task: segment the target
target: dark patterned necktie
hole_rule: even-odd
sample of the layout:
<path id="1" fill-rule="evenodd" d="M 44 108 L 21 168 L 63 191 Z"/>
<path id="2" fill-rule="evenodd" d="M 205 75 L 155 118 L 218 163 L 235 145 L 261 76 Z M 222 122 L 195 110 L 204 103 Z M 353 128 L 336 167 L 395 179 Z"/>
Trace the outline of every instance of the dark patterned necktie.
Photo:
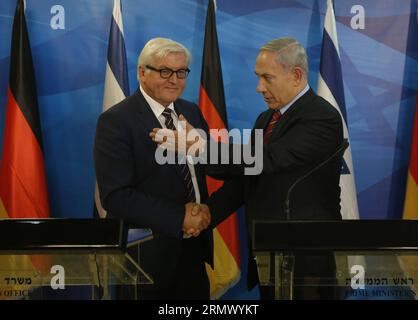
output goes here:
<path id="1" fill-rule="evenodd" d="M 272 134 L 272 132 L 276 124 L 280 118 L 281 114 L 280 115 L 280 111 L 275 111 L 271 119 L 264 132 L 263 141 L 264 144 L 267 144 Z"/>
<path id="2" fill-rule="evenodd" d="M 191 178 L 191 174 L 187 164 L 187 159 L 186 159 L 179 154 L 178 157 L 179 163 L 175 164 L 179 167 L 179 170 L 184 180 L 186 186 L 187 192 L 187 200 L 190 202 L 194 202 L 196 201 L 195 197 L 195 193 L 192 180 Z M 162 114 L 165 118 L 165 124 L 167 129 L 173 130 L 177 130 L 175 126 L 174 125 L 173 119 L 171 113 L 171 109 L 167 108 L 166 107 Z"/>

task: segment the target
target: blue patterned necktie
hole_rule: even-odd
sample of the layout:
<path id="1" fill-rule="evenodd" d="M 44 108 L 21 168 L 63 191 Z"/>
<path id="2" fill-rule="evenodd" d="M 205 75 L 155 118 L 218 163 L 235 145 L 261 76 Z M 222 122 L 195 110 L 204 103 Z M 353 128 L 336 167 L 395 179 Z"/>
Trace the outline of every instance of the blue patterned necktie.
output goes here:
<path id="1" fill-rule="evenodd" d="M 181 159 L 181 155 L 177 155 L 179 156 L 179 163 L 175 164 L 179 167 L 179 172 L 180 172 L 184 180 L 185 185 L 187 190 L 187 200 L 190 202 L 194 202 L 196 201 L 194 189 L 190 171 L 187 164 L 187 159 Z M 165 125 L 167 129 L 173 130 L 177 130 L 175 126 L 174 125 L 172 116 L 171 112 L 172 112 L 170 108 L 165 108 L 165 109 L 162 114 L 165 118 Z"/>

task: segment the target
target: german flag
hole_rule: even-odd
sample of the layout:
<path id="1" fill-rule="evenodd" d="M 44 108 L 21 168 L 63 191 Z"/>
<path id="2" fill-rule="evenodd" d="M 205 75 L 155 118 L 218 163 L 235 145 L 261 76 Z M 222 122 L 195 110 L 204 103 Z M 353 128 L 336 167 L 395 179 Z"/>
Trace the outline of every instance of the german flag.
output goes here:
<path id="1" fill-rule="evenodd" d="M 216 26 L 214 1 L 209 0 L 205 30 L 204 47 L 201 78 L 199 105 L 205 119 L 210 129 L 228 129 L 223 82 Z M 240 252 L 237 214 L 234 213 L 218 226 L 214 231 L 214 270 L 207 266 L 207 270 L 210 281 L 211 297 L 218 298 L 232 286 L 238 282 L 240 277 Z M 209 194 L 215 191 L 222 186 L 223 182 L 207 177 L 207 182 Z"/>
<path id="2" fill-rule="evenodd" d="M 13 25 L 10 61 L 10 72 L 6 112 L 2 158 L 0 162 L 0 218 L 43 218 L 50 217 L 45 174 L 41 132 L 33 65 L 24 12 L 23 0 L 18 0 Z M 10 276 L 10 270 L 18 270 L 19 276 L 25 278 L 29 277 L 32 281 L 32 285 L 19 284 L 1 285 L 0 291 L 21 290 L 27 290 L 38 285 L 39 273 L 46 274 L 51 263 L 49 257 L 42 255 L 5 255 L 0 258 L 0 274 L 1 278 Z M 2 296 L 0 300 L 14 298 Z"/>
<path id="3" fill-rule="evenodd" d="M 411 146 L 411 152 L 407 180 L 405 201 L 404 204 L 403 219 L 414 220 L 418 220 L 418 92 L 417 92 L 415 112 Z M 406 278 L 416 279 L 418 276 L 418 272 L 416 266 L 416 256 L 412 255 L 400 255 L 398 260 Z M 418 283 L 412 284 L 413 291 L 418 292 Z"/>
<path id="4" fill-rule="evenodd" d="M 41 129 L 36 90 L 33 64 L 24 12 L 23 0 L 18 0 L 14 19 L 10 60 L 10 73 L 6 113 L 6 118 L 2 156 L 0 164 L 0 218 L 44 218 L 49 217 L 49 210 L 42 143 Z"/>
<path id="5" fill-rule="evenodd" d="M 418 92 L 417 94 L 416 107 L 414 119 L 413 133 L 412 137 L 410 161 L 407 182 L 406 196 L 405 199 L 403 217 L 405 219 L 418 219 Z"/>

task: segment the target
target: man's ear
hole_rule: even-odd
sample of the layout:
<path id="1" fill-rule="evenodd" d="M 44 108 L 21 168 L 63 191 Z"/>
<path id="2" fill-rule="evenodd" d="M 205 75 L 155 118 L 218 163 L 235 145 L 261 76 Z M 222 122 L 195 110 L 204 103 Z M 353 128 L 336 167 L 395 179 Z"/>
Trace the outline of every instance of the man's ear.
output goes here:
<path id="1" fill-rule="evenodd" d="M 304 75 L 303 70 L 299 67 L 294 67 L 293 71 L 293 75 L 294 81 L 295 86 L 298 86 L 302 80 Z"/>
<path id="2" fill-rule="evenodd" d="M 142 80 L 145 75 L 146 70 L 141 66 L 139 67 L 138 68 L 139 79 Z"/>

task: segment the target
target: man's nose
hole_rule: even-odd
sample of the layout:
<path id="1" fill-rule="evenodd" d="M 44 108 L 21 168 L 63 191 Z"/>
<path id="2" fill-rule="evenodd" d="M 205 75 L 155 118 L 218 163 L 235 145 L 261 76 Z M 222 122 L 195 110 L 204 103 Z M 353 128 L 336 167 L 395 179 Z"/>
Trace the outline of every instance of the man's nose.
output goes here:
<path id="1" fill-rule="evenodd" d="M 261 93 L 265 92 L 266 91 L 265 87 L 262 83 L 261 80 L 259 80 L 256 88 L 256 92 Z"/>
<path id="2" fill-rule="evenodd" d="M 177 75 L 174 71 L 172 74 L 168 79 L 171 83 L 176 83 L 178 79 Z"/>

